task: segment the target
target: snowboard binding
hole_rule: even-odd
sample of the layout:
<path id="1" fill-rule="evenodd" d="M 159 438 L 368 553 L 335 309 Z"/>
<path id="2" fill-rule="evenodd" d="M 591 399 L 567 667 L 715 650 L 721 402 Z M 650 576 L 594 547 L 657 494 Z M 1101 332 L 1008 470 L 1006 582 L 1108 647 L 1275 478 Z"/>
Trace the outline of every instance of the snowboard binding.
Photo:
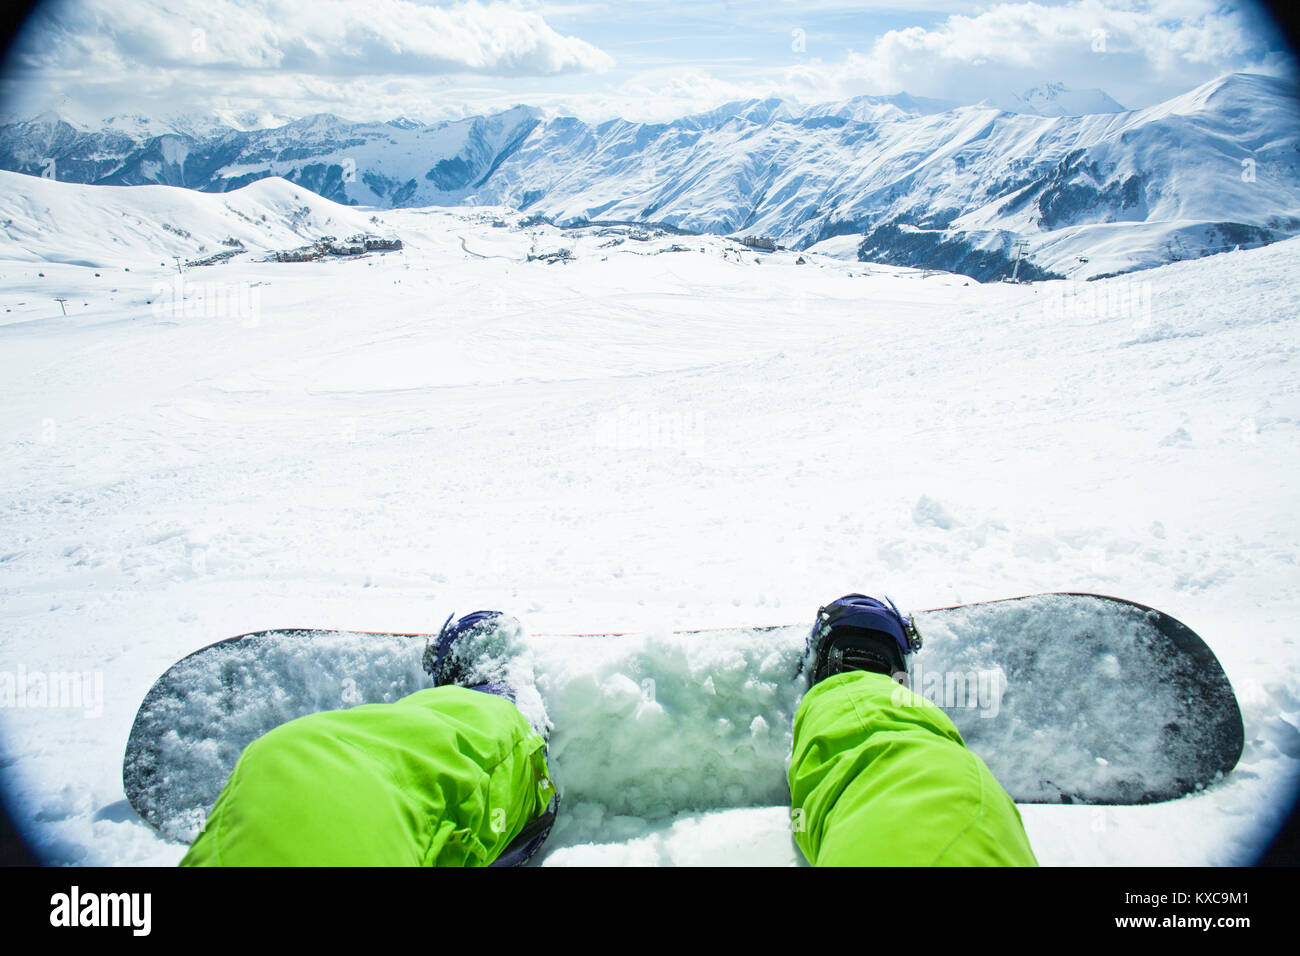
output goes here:
<path id="1" fill-rule="evenodd" d="M 906 683 L 908 673 L 906 657 L 922 647 L 922 639 L 912 619 L 902 615 L 888 598 L 883 601 L 860 594 L 850 594 L 820 608 L 806 642 L 805 655 L 800 669 L 810 671 L 810 687 L 827 678 L 846 671 L 861 670 L 889 675 L 901 683 Z"/>
<path id="2" fill-rule="evenodd" d="M 456 620 L 454 611 L 445 621 L 436 638 L 427 642 L 422 660 L 423 667 L 433 680 L 435 686 L 456 685 L 506 698 L 513 703 L 517 699 L 514 690 L 504 679 L 504 659 L 493 660 L 493 651 L 502 650 L 492 638 L 494 633 L 517 628 L 518 622 L 498 611 L 476 611 Z M 490 675 L 487 680 L 477 679 L 486 676 Z"/>

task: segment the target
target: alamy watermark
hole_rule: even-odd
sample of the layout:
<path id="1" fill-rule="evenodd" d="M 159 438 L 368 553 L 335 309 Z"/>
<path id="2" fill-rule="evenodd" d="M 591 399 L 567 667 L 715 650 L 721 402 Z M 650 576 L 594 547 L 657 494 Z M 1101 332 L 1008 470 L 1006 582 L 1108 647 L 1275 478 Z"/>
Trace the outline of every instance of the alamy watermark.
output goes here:
<path id="1" fill-rule="evenodd" d="M 1001 669 L 962 671 L 943 670 L 930 672 L 921 663 L 913 664 L 907 684 L 901 682 L 902 675 L 894 675 L 899 684 L 892 701 L 897 707 L 916 702 L 914 694 L 931 703 L 945 709 L 975 709 L 981 718 L 991 719 L 997 717 L 1009 681 Z"/>
<path id="2" fill-rule="evenodd" d="M 1122 277 L 1114 278 L 1096 281 L 1068 280 L 1050 283 L 1045 290 L 1043 301 L 1044 312 L 1048 318 L 1081 318 L 1100 321 L 1118 319 L 1128 320 L 1140 325 L 1148 324 L 1152 321 L 1154 293 L 1151 281 Z"/>
<path id="3" fill-rule="evenodd" d="M 151 931 L 151 892 L 98 893 L 81 891 L 79 885 L 72 885 L 67 893 L 57 893 L 51 896 L 50 926 L 66 928 L 87 927 L 119 927 L 130 928 L 134 936 L 148 936 Z"/>
<path id="4" fill-rule="evenodd" d="M 0 671 L 0 709 L 80 709 L 86 718 L 102 717 L 104 705 L 104 674 L 98 671 L 66 672 L 59 671 L 51 672 L 31 670 L 20 664 L 15 671 Z"/>
<path id="5" fill-rule="evenodd" d="M 152 311 L 155 317 L 169 320 L 192 319 L 236 319 L 242 328 L 255 328 L 261 325 L 261 285 L 248 282 L 200 282 L 188 281 L 180 274 L 168 281 L 155 283 L 153 287 Z"/>
<path id="6" fill-rule="evenodd" d="M 595 431 L 596 444 L 626 450 L 667 450 L 684 451 L 698 442 L 698 417 L 695 409 L 687 405 L 666 408 L 622 404 L 598 416 Z"/>

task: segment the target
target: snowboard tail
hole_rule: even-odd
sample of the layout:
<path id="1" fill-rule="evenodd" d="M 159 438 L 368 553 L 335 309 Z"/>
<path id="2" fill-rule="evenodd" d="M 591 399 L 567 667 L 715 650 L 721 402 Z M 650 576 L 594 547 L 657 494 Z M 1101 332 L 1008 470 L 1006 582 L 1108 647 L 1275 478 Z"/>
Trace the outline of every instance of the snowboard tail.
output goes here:
<path id="1" fill-rule="evenodd" d="M 1104 596 L 1063 592 L 936 609 L 914 615 L 926 645 L 910 659 L 912 688 L 943 708 L 1014 799 L 1022 803 L 1138 804 L 1174 799 L 1212 784 L 1234 768 L 1244 743 L 1240 711 L 1227 678 L 1205 641 L 1180 622 L 1147 606 Z M 785 774 L 795 710 L 807 682 L 798 676 L 808 625 L 617 635 L 533 635 L 524 644 L 552 727 L 549 763 L 567 805 L 598 804 L 604 812 L 649 817 L 724 807 L 781 805 L 789 800 Z M 170 667 L 149 690 L 133 724 L 122 769 L 127 798 L 145 820 L 173 839 L 192 841 L 246 744 L 282 723 L 308 713 L 398 699 L 432 684 L 420 665 L 427 635 L 284 628 L 241 635 L 202 648 Z"/>

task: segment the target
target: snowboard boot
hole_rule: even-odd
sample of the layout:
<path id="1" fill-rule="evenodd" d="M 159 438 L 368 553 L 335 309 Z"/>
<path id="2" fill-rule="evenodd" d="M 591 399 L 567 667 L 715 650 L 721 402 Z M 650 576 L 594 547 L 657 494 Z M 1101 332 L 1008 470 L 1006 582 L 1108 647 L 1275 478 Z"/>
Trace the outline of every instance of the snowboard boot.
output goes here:
<path id="1" fill-rule="evenodd" d="M 454 685 L 500 696 L 515 702 L 515 692 L 506 680 L 506 661 L 511 651 L 512 637 L 520 632 L 519 621 L 498 611 L 477 611 L 455 620 L 454 612 L 446 620 L 436 639 L 426 644 L 422 664 L 436 686 Z"/>
<path id="2" fill-rule="evenodd" d="M 920 648 L 921 638 L 910 618 L 904 618 L 887 597 L 885 602 L 859 594 L 849 594 L 820 609 L 808 637 L 802 669 L 809 671 L 810 686 L 814 686 L 827 678 L 846 671 L 859 670 L 885 674 L 903 684 L 907 683 L 907 655 Z"/>
<path id="3" fill-rule="evenodd" d="M 522 627 L 516 619 L 497 611 L 477 611 L 455 620 L 454 612 L 447 619 L 435 640 L 426 644 L 422 664 L 436 686 L 454 685 L 502 697 L 516 703 L 516 694 L 507 677 L 507 664 L 514 651 Z M 547 839 L 558 813 L 559 793 L 556 790 L 542 815 L 529 822 L 490 866 L 495 867 L 521 866 L 534 856 Z"/>

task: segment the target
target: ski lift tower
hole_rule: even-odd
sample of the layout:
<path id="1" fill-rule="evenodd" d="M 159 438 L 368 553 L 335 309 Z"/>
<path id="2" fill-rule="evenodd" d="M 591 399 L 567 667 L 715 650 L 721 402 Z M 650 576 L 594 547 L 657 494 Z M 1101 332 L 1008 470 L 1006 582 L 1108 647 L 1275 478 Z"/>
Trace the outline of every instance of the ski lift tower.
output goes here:
<path id="1" fill-rule="evenodd" d="M 1025 239 L 1015 240 L 1014 247 L 1017 253 L 1013 269 L 1013 274 L 1010 281 L 1014 283 L 1018 282 L 1018 268 L 1021 261 L 1027 254 L 1029 241 Z"/>

